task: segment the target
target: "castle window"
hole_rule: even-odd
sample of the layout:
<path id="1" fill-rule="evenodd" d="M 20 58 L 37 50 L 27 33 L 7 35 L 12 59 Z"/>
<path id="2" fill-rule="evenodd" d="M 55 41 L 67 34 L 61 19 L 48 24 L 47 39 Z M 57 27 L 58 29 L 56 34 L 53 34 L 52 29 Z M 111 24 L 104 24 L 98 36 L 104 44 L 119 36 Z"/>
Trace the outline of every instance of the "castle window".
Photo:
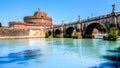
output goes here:
<path id="1" fill-rule="evenodd" d="M 44 18 L 44 16 L 41 16 L 41 18 Z"/>

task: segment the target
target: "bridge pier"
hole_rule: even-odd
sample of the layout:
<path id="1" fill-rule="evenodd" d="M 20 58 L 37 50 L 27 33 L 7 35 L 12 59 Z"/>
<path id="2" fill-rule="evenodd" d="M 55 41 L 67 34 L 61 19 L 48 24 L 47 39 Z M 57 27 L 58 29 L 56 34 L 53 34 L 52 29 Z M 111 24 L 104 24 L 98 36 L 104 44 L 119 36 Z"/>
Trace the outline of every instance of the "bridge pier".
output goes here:
<path id="1" fill-rule="evenodd" d="M 57 34 L 53 34 L 53 37 L 58 38 L 64 38 L 64 33 L 61 33 Z"/>
<path id="2" fill-rule="evenodd" d="M 64 33 L 60 33 L 60 38 L 64 38 Z"/>
<path id="3" fill-rule="evenodd" d="M 82 33 L 81 32 L 77 32 L 78 38 L 79 39 L 83 38 Z"/>
<path id="4" fill-rule="evenodd" d="M 90 34 L 85 34 L 84 33 L 83 38 L 94 38 L 94 35 Z"/>
<path id="5" fill-rule="evenodd" d="M 77 32 L 75 28 L 72 34 L 72 38 L 76 38 L 80 39 L 84 37 L 82 37 L 82 32 Z"/>

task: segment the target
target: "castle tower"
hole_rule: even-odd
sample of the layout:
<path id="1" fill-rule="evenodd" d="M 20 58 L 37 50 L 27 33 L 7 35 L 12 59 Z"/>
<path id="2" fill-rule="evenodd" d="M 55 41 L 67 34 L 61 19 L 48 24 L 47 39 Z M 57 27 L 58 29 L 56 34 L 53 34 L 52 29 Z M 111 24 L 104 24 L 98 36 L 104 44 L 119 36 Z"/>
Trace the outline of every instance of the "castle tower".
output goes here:
<path id="1" fill-rule="evenodd" d="M 46 12 L 44 12 L 39 10 L 35 12 L 33 16 L 28 16 L 24 17 L 24 21 L 26 24 L 26 26 L 32 26 L 30 25 L 34 26 L 38 26 L 47 27 L 52 27 L 52 18 L 48 17 Z"/>

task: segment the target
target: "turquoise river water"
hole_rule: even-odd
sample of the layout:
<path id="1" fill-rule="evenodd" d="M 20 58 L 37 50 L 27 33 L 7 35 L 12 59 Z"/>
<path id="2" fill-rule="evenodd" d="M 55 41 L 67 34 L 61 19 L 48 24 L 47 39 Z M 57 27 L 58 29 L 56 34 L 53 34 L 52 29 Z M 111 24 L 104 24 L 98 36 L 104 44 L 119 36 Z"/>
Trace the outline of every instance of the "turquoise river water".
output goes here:
<path id="1" fill-rule="evenodd" d="M 59 38 L 47 39 L 43 38 L 39 39 L 38 38 L 36 39 L 16 39 L 0 40 L 0 68 L 91 68 L 95 66 L 100 64 L 101 63 L 107 62 L 108 60 L 102 58 L 101 56 L 108 54 L 107 50 L 110 50 L 116 48 L 120 46 L 120 41 L 107 41 L 100 39 L 72 39 L 66 38 L 68 39 Z"/>

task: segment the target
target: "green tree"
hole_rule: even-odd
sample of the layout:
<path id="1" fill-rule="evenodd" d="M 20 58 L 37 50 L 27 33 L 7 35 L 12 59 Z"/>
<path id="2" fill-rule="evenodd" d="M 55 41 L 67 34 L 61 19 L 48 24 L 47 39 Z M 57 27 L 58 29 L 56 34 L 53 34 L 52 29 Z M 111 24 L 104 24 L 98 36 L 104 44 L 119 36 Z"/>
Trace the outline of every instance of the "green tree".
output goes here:
<path id="1" fill-rule="evenodd" d="M 113 28 L 110 28 L 108 35 L 108 40 L 117 40 L 118 38 L 118 30 L 117 32 L 116 28 L 112 27 Z"/>
<path id="2" fill-rule="evenodd" d="M 49 37 L 49 33 L 47 31 L 45 34 L 45 38 L 48 38 Z"/>
<path id="3" fill-rule="evenodd" d="M 105 31 L 106 30 L 103 25 L 100 24 L 99 26 L 98 24 L 96 28 L 101 31 Z"/>

